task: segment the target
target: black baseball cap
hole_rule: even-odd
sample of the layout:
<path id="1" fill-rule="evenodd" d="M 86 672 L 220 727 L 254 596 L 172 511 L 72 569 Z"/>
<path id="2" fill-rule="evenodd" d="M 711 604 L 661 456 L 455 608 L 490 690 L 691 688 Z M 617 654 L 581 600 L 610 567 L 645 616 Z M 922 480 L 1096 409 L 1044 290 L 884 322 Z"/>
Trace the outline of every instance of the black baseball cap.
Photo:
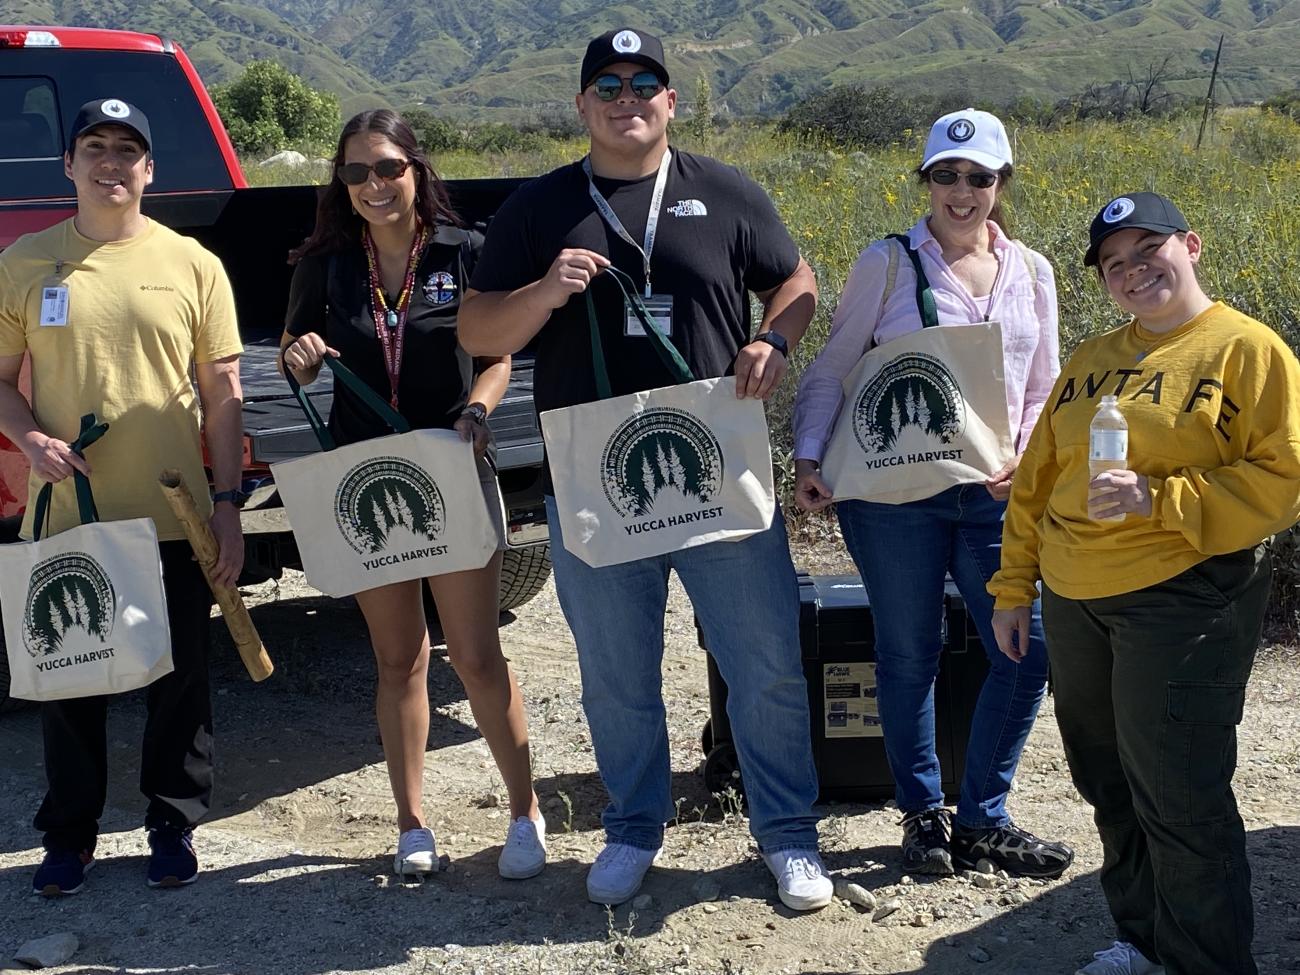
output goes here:
<path id="1" fill-rule="evenodd" d="M 1105 239 L 1118 231 L 1137 228 L 1162 233 L 1188 232 L 1190 228 L 1184 216 L 1170 200 L 1158 194 L 1150 192 L 1139 192 L 1116 197 L 1100 210 L 1091 223 L 1089 234 L 1090 238 L 1089 246 L 1084 259 L 1085 267 L 1098 265 L 1098 254 L 1100 246 Z"/>
<path id="2" fill-rule="evenodd" d="M 117 125 L 132 130 L 142 142 L 146 150 L 151 150 L 151 134 L 148 119 L 140 109 L 120 99 L 114 98 L 92 100 L 83 105 L 78 112 L 72 124 L 69 137 L 69 145 L 73 144 L 82 133 L 101 125 Z"/>
<path id="3" fill-rule="evenodd" d="M 647 33 L 627 28 L 622 28 L 609 31 L 592 40 L 588 46 L 582 62 L 580 90 L 585 90 L 602 69 L 612 64 L 623 62 L 637 63 L 651 69 L 666 87 L 669 82 L 669 75 L 664 63 L 664 54 L 661 41 L 656 37 Z"/>

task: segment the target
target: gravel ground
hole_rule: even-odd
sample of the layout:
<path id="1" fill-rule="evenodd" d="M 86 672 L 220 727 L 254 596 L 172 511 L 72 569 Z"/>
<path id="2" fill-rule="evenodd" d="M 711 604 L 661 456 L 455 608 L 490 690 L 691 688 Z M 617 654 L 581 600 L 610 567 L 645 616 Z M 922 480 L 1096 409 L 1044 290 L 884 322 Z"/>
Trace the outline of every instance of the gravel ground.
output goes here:
<path id="1" fill-rule="evenodd" d="M 1111 938 L 1096 875 L 1101 856 L 1089 813 L 1069 782 L 1049 699 L 1029 743 L 1012 798 L 1013 815 L 1037 833 L 1073 842 L 1079 858 L 1063 879 L 1052 882 L 909 878 L 899 868 L 897 812 L 887 805 L 828 805 L 821 829 L 826 860 L 835 875 L 871 891 L 878 906 L 866 912 L 841 900 L 817 914 L 798 916 L 782 907 L 734 803 L 714 800 L 702 785 L 699 738 L 708 710 L 704 654 L 697 648 L 689 603 L 674 582 L 668 618 L 664 684 L 680 813 L 637 903 L 609 912 L 585 901 L 584 874 L 602 841 L 598 818 L 604 801 L 581 708 L 577 660 L 552 587 L 504 621 L 503 640 L 527 699 L 539 795 L 551 827 L 549 867 L 541 877 L 525 882 L 500 881 L 494 865 L 508 823 L 501 784 L 446 657 L 435 658 L 430 679 L 433 720 L 426 763 L 426 811 L 451 866 L 423 883 L 400 883 L 390 874 L 396 824 L 372 712 L 374 671 L 359 614 L 351 602 L 323 599 L 294 575 L 249 591 L 248 601 L 278 670 L 263 686 L 249 683 L 223 634 L 214 659 L 220 790 L 210 820 L 195 835 L 204 873 L 196 885 L 178 891 L 150 891 L 144 885 L 143 803 L 136 786 L 143 703 L 139 694 L 124 696 L 109 709 L 110 785 L 97 866 L 81 896 L 53 902 L 29 896 L 30 875 L 40 856 L 30 820 L 43 789 L 39 724 L 34 710 L 0 715 L 0 967 L 29 939 L 70 931 L 80 948 L 57 972 L 318 975 L 326 973 L 838 973 L 1067 973 Z M 1262 973 L 1300 971 L 1300 683 L 1295 652 L 1272 648 L 1256 666 L 1241 738 L 1237 791 L 1249 832 L 1257 909 L 1257 953 Z M 845 567 L 821 561 L 817 571 Z"/>

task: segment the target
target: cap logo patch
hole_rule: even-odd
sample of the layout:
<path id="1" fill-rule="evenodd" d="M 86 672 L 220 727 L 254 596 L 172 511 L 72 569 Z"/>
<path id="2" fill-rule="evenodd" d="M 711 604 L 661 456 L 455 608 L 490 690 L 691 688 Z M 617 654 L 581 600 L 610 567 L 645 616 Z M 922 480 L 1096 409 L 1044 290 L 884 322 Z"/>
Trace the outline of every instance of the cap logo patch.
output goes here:
<path id="1" fill-rule="evenodd" d="M 1112 201 L 1105 209 L 1102 214 L 1102 220 L 1108 224 L 1113 224 L 1121 221 L 1133 213 L 1136 204 L 1130 199 L 1123 196 Z"/>
<path id="2" fill-rule="evenodd" d="M 117 99 L 110 99 L 103 102 L 100 107 L 101 112 L 106 116 L 117 119 L 124 119 L 130 115 L 130 108 L 123 102 Z"/>
<path id="3" fill-rule="evenodd" d="M 975 134 L 975 125 L 968 119 L 963 118 L 955 120 L 948 128 L 947 133 L 950 140 L 954 142 L 963 143 L 970 140 Z"/>
<path id="4" fill-rule="evenodd" d="M 612 40 L 612 47 L 619 52 L 629 54 L 637 53 L 641 48 L 642 42 L 639 36 L 634 31 L 625 29 L 618 32 Z"/>

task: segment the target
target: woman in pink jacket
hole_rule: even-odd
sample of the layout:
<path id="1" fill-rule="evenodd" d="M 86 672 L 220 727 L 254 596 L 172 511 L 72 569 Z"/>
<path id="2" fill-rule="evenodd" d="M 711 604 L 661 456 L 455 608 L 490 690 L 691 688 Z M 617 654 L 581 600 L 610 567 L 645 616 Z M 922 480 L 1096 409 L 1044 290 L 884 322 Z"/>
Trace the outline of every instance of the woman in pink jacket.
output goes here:
<path id="1" fill-rule="evenodd" d="M 992 601 L 984 587 L 999 566 L 1002 521 L 1018 456 L 984 482 L 958 484 L 931 497 L 898 505 L 847 499 L 836 508 L 846 545 L 862 576 L 873 610 L 880 719 L 904 829 L 903 856 L 908 870 L 942 875 L 986 857 L 1012 874 L 1055 878 L 1070 865 L 1074 853 L 1065 844 L 1041 840 L 1013 823 L 1005 807 L 1011 781 L 1046 688 L 1047 660 L 1036 610 L 1027 655 L 1017 663 L 1000 653 L 990 628 Z M 868 349 L 922 328 L 914 256 L 929 279 L 939 326 L 955 326 L 992 321 L 1001 322 L 1008 417 L 1017 452 L 1022 450 L 1059 370 L 1055 288 L 1051 266 L 1039 255 L 1012 241 L 1005 230 L 998 199 L 1012 174 L 1012 154 L 1002 122 L 990 114 L 969 109 L 942 117 L 933 125 L 918 174 L 930 193 L 931 209 L 905 237 L 874 242 L 859 257 L 844 288 L 826 346 L 802 377 L 795 408 L 796 501 L 807 511 L 829 506 L 833 495 L 818 470 L 843 402 L 842 382 Z M 955 821 L 945 807 L 935 743 L 934 687 L 939 665 L 945 576 L 952 575 L 989 654 L 990 666 L 973 718 Z"/>

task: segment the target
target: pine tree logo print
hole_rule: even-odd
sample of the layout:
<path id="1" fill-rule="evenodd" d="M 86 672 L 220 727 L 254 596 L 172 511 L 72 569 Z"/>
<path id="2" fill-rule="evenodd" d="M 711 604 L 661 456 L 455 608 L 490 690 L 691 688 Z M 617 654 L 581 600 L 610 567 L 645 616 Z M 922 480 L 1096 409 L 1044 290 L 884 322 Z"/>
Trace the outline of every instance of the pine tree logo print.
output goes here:
<path id="1" fill-rule="evenodd" d="M 663 407 L 645 410 L 623 422 L 615 431 L 605 446 L 602 462 L 602 477 L 606 496 L 613 508 L 626 518 L 644 517 L 653 513 L 674 514 L 708 503 L 721 492 L 723 473 L 723 459 L 720 445 L 710 430 L 694 415 L 678 408 Z"/>
<path id="2" fill-rule="evenodd" d="M 335 515 L 339 531 L 354 550 L 363 555 L 405 551 L 426 545 L 440 535 L 445 525 L 445 505 L 437 485 L 425 471 L 404 458 L 387 456 L 369 459 L 353 467 L 341 481 L 336 492 Z"/>
<path id="3" fill-rule="evenodd" d="M 953 375 L 938 357 L 919 353 L 910 353 L 896 358 L 887 363 L 864 389 L 854 405 L 853 430 L 859 446 L 867 455 L 920 453 L 953 443 L 965 430 L 966 418 L 964 397 Z"/>
<path id="4" fill-rule="evenodd" d="M 117 615 L 116 594 L 106 571 L 93 557 L 84 553 L 65 553 L 40 562 L 34 567 L 29 584 L 23 623 L 23 640 L 29 655 L 38 658 L 61 654 L 74 654 L 100 650 L 110 643 Z"/>

